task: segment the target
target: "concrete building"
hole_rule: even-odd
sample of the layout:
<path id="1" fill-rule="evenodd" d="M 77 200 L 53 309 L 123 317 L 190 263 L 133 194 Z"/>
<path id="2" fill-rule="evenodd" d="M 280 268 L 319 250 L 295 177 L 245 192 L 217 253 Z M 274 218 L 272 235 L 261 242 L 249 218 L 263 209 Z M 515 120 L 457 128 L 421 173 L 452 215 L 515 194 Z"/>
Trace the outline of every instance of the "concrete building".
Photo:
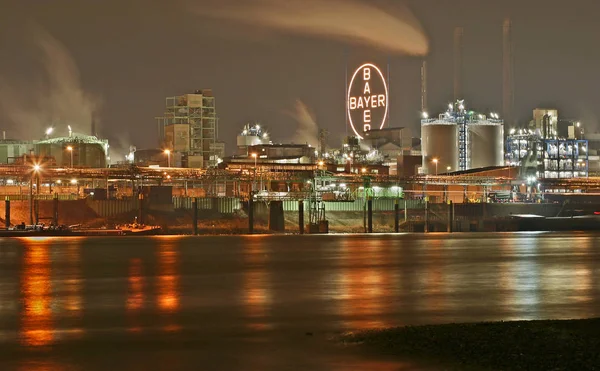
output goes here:
<path id="1" fill-rule="evenodd" d="M 268 132 L 265 129 L 260 123 L 247 123 L 244 127 L 240 134 L 236 137 L 237 151 L 237 155 L 243 156 L 248 155 L 248 148 L 251 146 L 261 145 L 265 144 L 270 144 L 271 142 Z"/>
<path id="2" fill-rule="evenodd" d="M 537 131 L 539 130 L 543 137 L 549 139 L 558 136 L 558 110 L 554 109 L 545 109 L 537 108 L 533 110 L 533 118 L 530 123 L 529 128 L 530 130 Z"/>
<path id="3" fill-rule="evenodd" d="M 416 143 L 409 128 L 401 127 L 396 128 L 389 128 L 378 130 L 373 130 L 365 133 L 362 143 L 366 145 L 377 153 L 377 159 L 383 165 L 389 167 L 389 175 L 408 176 L 412 176 L 418 174 L 418 168 L 422 165 L 421 152 L 417 148 L 421 143 Z M 420 157 L 418 159 L 414 158 L 416 156 Z"/>
<path id="4" fill-rule="evenodd" d="M 260 144 L 247 147 L 247 154 L 228 157 L 224 159 L 225 165 L 239 163 L 274 164 L 316 164 L 316 159 L 315 148 L 308 145 L 288 144 Z"/>
<path id="5" fill-rule="evenodd" d="M 212 167 L 217 165 L 217 157 L 213 151 L 217 149 L 218 123 L 216 112 L 215 98 L 211 89 L 196 90 L 193 94 L 186 94 L 178 96 L 167 97 L 165 101 L 165 110 L 163 116 L 157 118 L 161 145 L 176 154 L 181 154 L 183 167 L 204 168 Z"/>
<path id="6" fill-rule="evenodd" d="M 33 141 L 7 140 L 0 140 L 0 164 L 10 164 L 15 163 L 15 160 L 23 156 L 35 151 L 35 146 Z"/>
<path id="7" fill-rule="evenodd" d="M 218 141 L 211 145 L 211 161 L 213 161 L 218 164 L 222 162 L 224 157 L 225 157 L 225 142 L 221 141 Z"/>

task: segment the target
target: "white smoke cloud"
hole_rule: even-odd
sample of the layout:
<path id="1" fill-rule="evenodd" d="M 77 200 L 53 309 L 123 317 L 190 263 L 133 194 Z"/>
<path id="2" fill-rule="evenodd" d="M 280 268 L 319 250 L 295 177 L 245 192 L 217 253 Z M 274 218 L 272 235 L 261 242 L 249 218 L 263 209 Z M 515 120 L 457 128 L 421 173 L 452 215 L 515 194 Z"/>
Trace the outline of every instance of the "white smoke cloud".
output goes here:
<path id="1" fill-rule="evenodd" d="M 0 107 L 11 122 L 17 136 L 29 139 L 43 136 L 45 129 L 51 126 L 55 126 L 55 135 L 66 135 L 68 131 L 67 126 L 71 126 L 74 132 L 90 134 L 92 121 L 100 104 L 98 99 L 82 89 L 79 72 L 75 62 L 66 48 L 46 31 L 38 27 L 34 27 L 33 32 L 35 45 L 41 54 L 41 60 L 45 73 L 45 79 L 36 83 L 17 81 L 10 81 L 6 76 L 1 77 L 2 83 L 0 87 Z"/>
<path id="2" fill-rule="evenodd" d="M 295 106 L 295 111 L 291 112 L 287 112 L 288 115 L 295 119 L 298 125 L 297 129 L 291 141 L 297 144 L 309 144 L 316 148 L 318 145 L 318 132 L 319 130 L 314 116 L 306 105 L 301 101 L 297 99 Z"/>
<path id="3" fill-rule="evenodd" d="M 374 47 L 394 53 L 422 56 L 428 53 L 429 43 L 420 23 L 406 5 L 400 4 L 393 10 L 384 10 L 368 3 L 368 1 L 350 0 L 249 0 L 234 4 L 225 0 L 216 0 L 206 1 L 190 0 L 191 7 L 197 14 L 211 18 L 227 20 L 300 34 L 326 37 Z"/>

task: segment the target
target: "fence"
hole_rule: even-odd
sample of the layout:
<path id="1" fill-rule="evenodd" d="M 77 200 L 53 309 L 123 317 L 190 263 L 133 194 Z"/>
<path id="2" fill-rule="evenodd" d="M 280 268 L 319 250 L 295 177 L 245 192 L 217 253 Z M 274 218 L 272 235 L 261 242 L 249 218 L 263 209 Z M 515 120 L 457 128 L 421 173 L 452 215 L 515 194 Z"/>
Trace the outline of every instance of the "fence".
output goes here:
<path id="1" fill-rule="evenodd" d="M 86 200 L 87 206 L 91 208 L 98 216 L 105 217 L 110 217 L 130 212 L 138 209 L 138 199 L 122 200 L 92 200 L 88 198 Z"/>
<path id="2" fill-rule="evenodd" d="M 197 201 L 198 202 L 197 206 L 199 210 L 210 210 L 224 214 L 234 214 L 243 207 L 239 198 L 198 198 Z M 191 210 L 192 208 L 194 198 L 186 197 L 173 197 L 173 203 L 174 209 L 186 209 Z"/>
<path id="3" fill-rule="evenodd" d="M 62 201 L 68 201 L 77 200 L 80 198 L 75 194 L 33 194 L 33 199 L 42 200 L 52 200 L 56 198 Z M 27 194 L 9 194 L 7 195 L 0 195 L 0 200 L 5 200 L 7 199 L 11 201 L 29 201 L 31 195 Z"/>
<path id="4" fill-rule="evenodd" d="M 354 212 L 363 211 L 366 206 L 366 199 L 356 199 L 358 200 L 345 202 L 335 201 L 323 201 L 326 212 Z M 373 199 L 373 211 L 394 211 L 396 199 Z M 399 206 L 402 210 L 406 207 L 408 209 L 424 209 L 424 202 L 420 200 L 399 200 Z M 298 201 L 284 201 L 284 211 L 298 211 Z M 308 207 L 308 200 L 303 203 L 306 211 Z"/>

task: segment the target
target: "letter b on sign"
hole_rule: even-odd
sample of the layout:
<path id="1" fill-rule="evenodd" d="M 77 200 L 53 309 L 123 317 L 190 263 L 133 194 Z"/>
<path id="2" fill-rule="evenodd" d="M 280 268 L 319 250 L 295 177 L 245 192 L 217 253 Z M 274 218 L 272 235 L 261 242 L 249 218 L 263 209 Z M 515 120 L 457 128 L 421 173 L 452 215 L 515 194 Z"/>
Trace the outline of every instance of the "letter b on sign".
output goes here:
<path id="1" fill-rule="evenodd" d="M 371 74 L 371 69 L 367 67 L 363 69 L 363 79 L 366 81 L 370 80 Z"/>

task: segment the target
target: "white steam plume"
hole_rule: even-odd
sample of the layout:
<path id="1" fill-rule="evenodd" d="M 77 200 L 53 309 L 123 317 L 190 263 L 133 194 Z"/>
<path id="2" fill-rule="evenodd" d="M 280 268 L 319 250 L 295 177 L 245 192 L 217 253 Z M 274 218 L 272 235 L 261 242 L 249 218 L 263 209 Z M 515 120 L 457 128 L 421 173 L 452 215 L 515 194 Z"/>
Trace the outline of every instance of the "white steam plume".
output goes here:
<path id="1" fill-rule="evenodd" d="M 193 10 L 202 16 L 233 21 L 296 33 L 332 38 L 379 48 L 388 52 L 418 56 L 427 55 L 429 46 L 427 38 L 420 23 L 406 5 L 400 4 L 392 11 L 386 11 L 365 1 L 351 0 L 247 0 L 234 4 L 225 0 L 198 1 L 190 0 Z"/>
<path id="2" fill-rule="evenodd" d="M 314 117 L 307 106 L 302 101 L 296 100 L 295 111 L 287 113 L 295 119 L 298 125 L 297 129 L 292 140 L 293 143 L 302 144 L 309 144 L 316 148 L 318 144 L 318 127 Z"/>
<path id="3" fill-rule="evenodd" d="M 75 132 L 90 134 L 94 113 L 99 107 L 99 100 L 83 90 L 77 66 L 67 49 L 47 32 L 38 27 L 34 27 L 34 37 L 35 43 L 42 55 L 41 59 L 46 75 L 45 81 L 40 81 L 36 84 L 10 81 L 11 85 L 4 77 L 0 89 L 0 106 L 19 136 L 29 138 L 41 137 L 48 126 L 56 126 L 55 131 L 56 135 L 67 135 L 67 125 L 71 126 Z M 14 86 L 25 86 L 19 90 Z"/>

